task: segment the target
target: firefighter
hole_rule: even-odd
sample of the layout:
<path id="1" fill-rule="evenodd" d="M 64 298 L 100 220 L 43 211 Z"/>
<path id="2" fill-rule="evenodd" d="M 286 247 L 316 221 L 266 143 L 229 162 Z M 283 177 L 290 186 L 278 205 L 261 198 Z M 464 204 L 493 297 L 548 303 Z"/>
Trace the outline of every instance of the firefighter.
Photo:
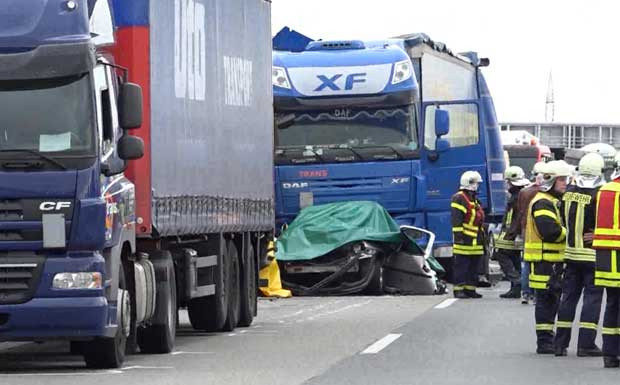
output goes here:
<path id="1" fill-rule="evenodd" d="M 483 233 L 484 212 L 476 196 L 482 177 L 477 171 L 465 171 L 461 177 L 459 191 L 453 195 L 451 205 L 452 228 L 454 240 L 454 298 L 482 298 L 480 294 L 475 291 L 478 280 L 477 269 L 480 257 L 484 255 L 483 240 Z"/>
<path id="2" fill-rule="evenodd" d="M 531 173 L 532 183 L 520 191 L 518 197 L 517 204 L 514 210 L 515 216 L 508 231 L 508 235 L 512 238 L 522 241 L 524 238 L 525 227 L 527 215 L 527 210 L 531 201 L 538 192 L 542 179 L 542 172 L 545 162 L 537 162 L 534 166 Z M 534 300 L 533 293 L 529 286 L 529 279 L 530 267 L 529 263 L 522 261 L 521 276 L 522 304 L 528 304 L 530 300 Z"/>
<path id="3" fill-rule="evenodd" d="M 537 345 L 537 354 L 554 354 L 553 340 L 554 336 L 553 329 L 561 292 L 561 280 L 563 256 L 565 247 L 566 229 L 563 225 L 560 209 L 560 200 L 566 189 L 569 177 L 572 173 L 572 169 L 565 161 L 552 161 L 544 165 L 540 190 L 531 201 L 528 207 L 525 230 L 524 260 L 530 263 L 529 286 L 536 291 L 536 303 L 535 310 Z"/>
<path id="4" fill-rule="evenodd" d="M 605 164 L 604 160 L 599 154 L 591 153 L 584 156 L 579 163 L 574 184 L 570 185 L 562 199 L 562 212 L 567 231 L 566 240 L 566 247 L 564 257 L 565 264 L 561 298 L 556 325 L 557 330 L 554 343 L 556 356 L 566 356 L 571 336 L 571 329 L 578 303 L 583 291 L 583 304 L 580 318 L 577 356 L 582 357 L 601 356 L 602 352 L 595 343 L 603 293 L 603 288 L 594 285 L 595 251 L 591 248 L 596 216 L 596 197 L 598 190 L 604 183 L 603 171 Z"/>
<path id="5" fill-rule="evenodd" d="M 519 194 L 522 188 L 530 183 L 524 174 L 523 170 L 517 166 L 511 166 L 506 169 L 504 175 L 509 196 L 505 214 L 502 223 L 502 230 L 495 244 L 496 247 L 493 259 L 497 260 L 505 275 L 511 283 L 511 287 L 509 291 L 499 296 L 502 298 L 521 298 L 521 284 L 520 280 L 521 268 L 521 251 L 522 247 L 521 242 L 517 242 L 514 235 L 508 235 L 508 231 L 512 224 Z"/>
<path id="6" fill-rule="evenodd" d="M 607 299 L 602 329 L 604 368 L 616 368 L 620 366 L 618 356 L 620 352 L 620 268 L 619 264 L 620 238 L 620 206 L 619 202 L 620 194 L 620 152 L 615 157 L 615 170 L 611 177 L 612 181 L 602 186 L 597 194 L 597 202 L 596 223 L 594 233 L 593 247 L 596 251 L 595 274 L 595 285 L 605 287 Z"/>

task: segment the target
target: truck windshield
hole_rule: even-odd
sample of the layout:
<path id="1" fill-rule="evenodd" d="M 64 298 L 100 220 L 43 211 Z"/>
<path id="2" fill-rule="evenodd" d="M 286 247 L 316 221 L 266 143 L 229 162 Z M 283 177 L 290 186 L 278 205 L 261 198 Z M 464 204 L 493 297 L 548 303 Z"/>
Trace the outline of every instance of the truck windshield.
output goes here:
<path id="1" fill-rule="evenodd" d="M 295 119 L 292 125 L 277 130 L 276 146 L 280 148 L 308 146 L 319 147 L 338 146 L 355 148 L 386 146 L 385 151 L 391 152 L 390 147 L 407 147 L 414 150 L 418 147 L 416 110 L 414 105 L 394 108 L 368 109 L 347 108 L 319 111 L 307 111 L 295 113 Z"/>
<path id="2" fill-rule="evenodd" d="M 92 155 L 94 151 L 93 105 L 90 79 L 88 75 L 83 75 L 53 79 L 8 81 L 0 81 L 0 136 L 0 152 L 9 153 L 13 150 L 19 150 L 24 154 L 28 152 L 22 150 L 46 153 L 55 157 L 62 157 L 66 155 Z"/>

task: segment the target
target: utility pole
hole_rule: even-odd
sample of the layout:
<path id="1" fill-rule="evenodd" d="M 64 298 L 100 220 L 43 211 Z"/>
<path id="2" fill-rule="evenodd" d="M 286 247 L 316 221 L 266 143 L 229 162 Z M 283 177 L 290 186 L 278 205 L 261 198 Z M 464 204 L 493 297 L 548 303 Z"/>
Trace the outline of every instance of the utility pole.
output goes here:
<path id="1" fill-rule="evenodd" d="M 548 123 L 554 122 L 555 105 L 554 100 L 554 96 L 552 76 L 552 72 L 550 70 L 549 74 L 547 91 L 545 107 L 545 121 Z"/>

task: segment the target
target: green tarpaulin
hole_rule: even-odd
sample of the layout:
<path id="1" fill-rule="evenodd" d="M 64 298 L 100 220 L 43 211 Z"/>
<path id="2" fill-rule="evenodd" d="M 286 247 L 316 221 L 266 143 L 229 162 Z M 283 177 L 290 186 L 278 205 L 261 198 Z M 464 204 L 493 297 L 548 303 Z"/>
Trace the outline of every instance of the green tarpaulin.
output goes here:
<path id="1" fill-rule="evenodd" d="M 282 261 L 291 261 L 310 260 L 324 255 L 342 246 L 355 241 L 363 240 L 396 243 L 402 242 L 405 238 L 400 231 L 400 227 L 383 207 L 376 202 L 364 201 L 356 201 L 352 202 L 342 202 L 308 207 L 302 210 L 298 216 L 277 240 L 277 260 Z M 432 269 L 438 272 L 443 272 L 443 267 L 432 257 L 427 260 Z"/>

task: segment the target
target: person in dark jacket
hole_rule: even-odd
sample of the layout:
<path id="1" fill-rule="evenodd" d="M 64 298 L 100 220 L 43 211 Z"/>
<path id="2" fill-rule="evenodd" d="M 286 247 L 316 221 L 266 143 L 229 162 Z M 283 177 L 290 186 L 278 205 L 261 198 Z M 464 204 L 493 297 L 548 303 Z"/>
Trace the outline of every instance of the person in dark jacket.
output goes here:
<path id="1" fill-rule="evenodd" d="M 517 166 L 511 166 L 506 169 L 504 174 L 509 196 L 505 214 L 502 223 L 502 230 L 495 243 L 495 249 L 493 259 L 497 260 L 504 274 L 511 283 L 511 287 L 509 291 L 500 295 L 501 298 L 521 298 L 521 256 L 522 244 L 516 240 L 516 236 L 508 234 L 508 230 L 512 224 L 516 214 L 515 207 L 516 209 L 519 193 L 523 187 L 529 184 L 529 180 L 525 176 L 523 170 Z"/>
<path id="2" fill-rule="evenodd" d="M 569 186 L 562 199 L 562 212 L 567 231 L 566 241 L 564 277 L 562 287 L 562 293 L 556 325 L 557 331 L 554 343 L 556 356 L 566 356 L 571 336 L 571 331 L 578 303 L 583 293 L 583 304 L 580 317 L 577 355 L 581 357 L 601 356 L 602 352 L 595 344 L 603 294 L 603 288 L 595 286 L 595 265 L 596 255 L 595 250 L 591 248 L 596 217 L 596 199 L 599 188 L 604 184 L 603 170 L 606 162 L 599 154 L 591 153 L 586 155 L 580 160 L 575 184 Z"/>
<path id="3" fill-rule="evenodd" d="M 483 235 L 484 212 L 477 197 L 477 192 L 482 179 L 481 175 L 474 171 L 466 171 L 461 177 L 459 191 L 453 195 L 451 203 L 451 214 L 453 238 L 454 264 L 454 298 L 479 298 L 483 297 L 476 290 L 478 279 L 477 273 L 479 260 L 484 254 Z"/>
<path id="4" fill-rule="evenodd" d="M 522 241 L 524 237 L 525 222 L 527 217 L 527 212 L 529 204 L 538 192 L 543 176 L 542 172 L 545 162 L 537 162 L 532 171 L 533 182 L 528 186 L 524 188 L 520 191 L 515 209 L 515 216 L 508 231 L 508 236 L 514 239 L 518 239 Z M 534 300 L 534 294 L 529 285 L 530 264 L 522 260 L 521 276 L 522 304 L 528 304 L 530 300 Z"/>

